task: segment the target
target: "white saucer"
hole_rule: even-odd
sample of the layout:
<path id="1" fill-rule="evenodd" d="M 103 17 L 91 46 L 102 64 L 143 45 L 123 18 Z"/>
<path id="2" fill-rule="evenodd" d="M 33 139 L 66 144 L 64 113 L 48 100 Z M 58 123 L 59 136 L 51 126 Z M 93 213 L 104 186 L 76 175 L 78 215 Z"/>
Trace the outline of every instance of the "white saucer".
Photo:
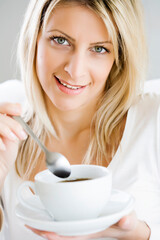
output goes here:
<path id="1" fill-rule="evenodd" d="M 27 225 L 40 230 L 55 232 L 60 235 L 69 236 L 75 236 L 89 234 L 101 231 L 107 228 L 118 221 L 119 219 L 128 214 L 133 210 L 134 204 L 134 198 L 127 193 L 117 190 L 113 190 L 111 196 L 110 201 L 106 205 L 102 213 L 98 218 L 87 220 L 74 221 L 70 221 L 62 222 L 54 221 L 47 212 L 40 212 L 28 209 L 20 204 L 17 205 L 15 210 L 17 217 L 23 221 Z"/>

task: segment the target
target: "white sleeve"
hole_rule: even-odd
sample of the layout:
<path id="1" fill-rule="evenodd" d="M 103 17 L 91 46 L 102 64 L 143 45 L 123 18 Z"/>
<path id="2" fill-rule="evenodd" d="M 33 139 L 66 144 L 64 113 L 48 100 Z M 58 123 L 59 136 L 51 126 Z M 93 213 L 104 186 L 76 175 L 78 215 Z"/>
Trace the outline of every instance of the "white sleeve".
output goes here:
<path id="1" fill-rule="evenodd" d="M 151 220 L 147 221 L 147 223 L 151 230 L 151 234 L 149 240 L 159 240 L 160 238 L 160 201 L 158 204 L 158 201 L 155 207 L 155 210 L 152 215 Z M 158 96 L 158 105 L 157 122 L 157 147 L 156 145 L 157 153 L 157 160 L 156 167 L 158 168 L 159 178 L 159 191 L 157 193 L 160 197 L 160 99 Z"/>
<path id="2" fill-rule="evenodd" d="M 17 80 L 8 80 L 0 84 L 0 102 L 4 102 L 21 103 L 21 104 L 25 103 L 26 99 L 26 96 L 23 84 L 21 81 Z"/>
<path id="3" fill-rule="evenodd" d="M 0 102 L 5 102 L 18 103 L 25 104 L 26 101 L 26 97 L 23 84 L 21 81 L 17 80 L 9 80 L 2 83 L 0 83 Z M 9 239 L 7 235 L 7 232 L 9 231 L 6 230 L 8 227 L 7 221 L 5 219 L 5 213 L 3 207 L 3 203 L 0 195 L 0 240 L 4 240 Z"/>

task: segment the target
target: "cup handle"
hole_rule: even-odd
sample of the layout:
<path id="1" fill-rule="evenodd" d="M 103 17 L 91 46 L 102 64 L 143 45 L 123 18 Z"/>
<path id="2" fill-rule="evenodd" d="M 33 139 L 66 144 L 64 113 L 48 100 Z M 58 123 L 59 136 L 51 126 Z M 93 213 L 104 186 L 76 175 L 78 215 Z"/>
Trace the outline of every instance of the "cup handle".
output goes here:
<path id="1" fill-rule="evenodd" d="M 45 212 L 46 212 L 45 208 L 43 206 L 40 201 L 40 199 L 36 199 L 39 197 L 36 194 L 35 184 L 31 181 L 26 181 L 22 183 L 19 187 L 17 191 L 17 197 L 19 201 L 23 206 L 32 210 L 36 211 L 40 212 L 39 211 L 44 213 Z M 32 198 L 31 197 L 29 202 L 29 199 L 24 197 L 23 192 L 26 189 L 28 189 L 31 193 Z M 29 188 L 31 188 L 31 189 L 35 194 L 32 193 Z M 30 200 L 32 199 L 32 201 Z"/>

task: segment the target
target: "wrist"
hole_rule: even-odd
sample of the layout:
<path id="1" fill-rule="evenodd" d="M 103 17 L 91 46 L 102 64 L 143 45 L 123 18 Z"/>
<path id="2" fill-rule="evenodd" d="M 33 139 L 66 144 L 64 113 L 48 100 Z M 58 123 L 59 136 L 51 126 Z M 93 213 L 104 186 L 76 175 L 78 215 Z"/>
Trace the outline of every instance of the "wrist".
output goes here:
<path id="1" fill-rule="evenodd" d="M 141 221 L 140 220 L 138 224 L 137 224 L 136 239 L 139 240 L 149 240 L 151 232 L 150 228 L 149 227 L 145 222 Z"/>

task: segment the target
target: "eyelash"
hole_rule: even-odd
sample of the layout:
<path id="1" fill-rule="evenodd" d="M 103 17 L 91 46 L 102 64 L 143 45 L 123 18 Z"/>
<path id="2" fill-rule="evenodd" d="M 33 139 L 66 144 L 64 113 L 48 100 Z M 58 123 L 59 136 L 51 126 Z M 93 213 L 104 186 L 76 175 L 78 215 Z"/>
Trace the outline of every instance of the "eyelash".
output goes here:
<path id="1" fill-rule="evenodd" d="M 58 36 L 54 36 L 50 37 L 50 40 L 55 41 L 57 44 L 62 45 L 64 45 L 59 43 L 55 40 L 57 39 L 61 39 L 60 38 L 65 40 L 63 41 L 67 41 L 68 45 L 70 45 L 69 41 L 64 37 L 60 35 Z M 110 53 L 110 50 L 102 46 L 96 46 L 91 49 L 96 48 L 102 48 L 102 49 L 106 51 L 104 53 L 93 51 L 94 52 L 98 54 Z"/>
<path id="2" fill-rule="evenodd" d="M 68 42 L 68 45 L 70 45 L 68 41 L 65 37 L 58 35 L 60 36 L 54 36 L 50 37 L 50 40 L 55 41 L 57 44 L 62 45 L 64 45 L 59 43 L 55 40 L 57 39 L 61 39 L 59 38 L 63 39 Z"/>

